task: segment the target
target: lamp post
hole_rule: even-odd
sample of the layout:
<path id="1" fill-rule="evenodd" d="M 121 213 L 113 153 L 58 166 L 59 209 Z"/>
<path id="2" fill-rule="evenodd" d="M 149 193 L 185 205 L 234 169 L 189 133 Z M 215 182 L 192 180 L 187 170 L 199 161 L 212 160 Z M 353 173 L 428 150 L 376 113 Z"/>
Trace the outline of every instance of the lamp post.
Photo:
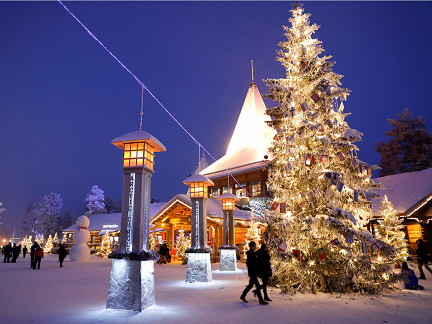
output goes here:
<path id="1" fill-rule="evenodd" d="M 212 279 L 211 271 L 210 254 L 212 251 L 207 245 L 207 232 L 206 203 L 208 196 L 208 186 L 214 185 L 213 181 L 202 175 L 196 174 L 182 181 L 190 187 L 190 197 L 192 202 L 191 219 L 191 247 L 185 251 L 188 255 L 186 282 L 210 282 Z"/>
<path id="2" fill-rule="evenodd" d="M 106 308 L 123 309 L 131 309 L 137 311 L 141 311 L 155 303 L 154 284 L 154 261 L 157 257 L 154 252 L 149 250 L 149 226 L 151 177 L 153 173 L 154 159 L 154 152 L 166 151 L 165 147 L 161 142 L 145 131 L 135 131 L 113 139 L 112 143 L 123 150 L 123 171 L 124 175 L 120 241 L 119 249 L 111 253 L 108 257 L 113 259 L 109 290 Z"/>
<path id="3" fill-rule="evenodd" d="M 219 247 L 220 253 L 220 271 L 235 271 L 237 268 L 237 263 L 236 252 L 238 248 L 234 243 L 234 217 L 235 203 L 238 199 L 234 194 L 227 192 L 220 196 L 218 199 L 222 201 L 223 217 L 223 241 L 222 246 Z"/>

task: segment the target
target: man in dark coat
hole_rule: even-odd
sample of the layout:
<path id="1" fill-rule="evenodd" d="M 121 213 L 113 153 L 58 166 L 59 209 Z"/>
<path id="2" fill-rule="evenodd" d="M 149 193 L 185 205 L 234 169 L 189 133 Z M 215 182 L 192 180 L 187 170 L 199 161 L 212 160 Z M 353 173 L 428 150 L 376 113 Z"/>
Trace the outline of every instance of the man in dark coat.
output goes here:
<path id="1" fill-rule="evenodd" d="M 427 247 L 423 240 L 420 239 L 416 242 L 418 246 L 417 252 L 418 262 L 418 267 L 420 274 L 419 280 L 420 279 L 426 279 L 423 269 L 422 270 L 423 266 L 432 274 L 432 270 L 428 265 L 428 254 Z"/>
<path id="2" fill-rule="evenodd" d="M 31 264 L 30 268 L 33 268 L 34 260 L 35 249 L 36 249 L 37 244 L 34 240 L 32 247 L 31 245 L 30 254 L 31 260 Z"/>
<path id="3" fill-rule="evenodd" d="M 14 242 L 12 249 L 12 261 L 10 262 L 15 263 L 16 263 L 16 259 L 17 259 L 19 254 L 18 249 L 18 248 Z"/>
<path id="4" fill-rule="evenodd" d="M 24 259 L 26 255 L 28 250 L 26 246 L 25 245 L 22 251 L 23 253 L 23 257 Z"/>
<path id="5" fill-rule="evenodd" d="M 258 267 L 257 256 L 255 252 L 256 247 L 256 243 L 252 241 L 253 242 L 249 242 L 249 249 L 246 253 L 247 259 L 246 263 L 248 271 L 249 279 L 249 283 L 244 290 L 240 297 L 243 302 L 247 302 L 246 298 L 245 298 L 247 294 L 252 288 L 255 284 L 256 289 L 252 292 L 258 296 L 259 303 L 264 305 L 269 303 L 263 300 L 261 293 L 261 289 L 260 285 L 258 281 Z"/>
<path id="6" fill-rule="evenodd" d="M 59 250 L 59 257 L 60 267 L 64 267 L 62 265 L 65 258 L 67 254 L 67 251 L 64 245 L 62 244 L 60 244 L 59 248 L 58 252 Z"/>

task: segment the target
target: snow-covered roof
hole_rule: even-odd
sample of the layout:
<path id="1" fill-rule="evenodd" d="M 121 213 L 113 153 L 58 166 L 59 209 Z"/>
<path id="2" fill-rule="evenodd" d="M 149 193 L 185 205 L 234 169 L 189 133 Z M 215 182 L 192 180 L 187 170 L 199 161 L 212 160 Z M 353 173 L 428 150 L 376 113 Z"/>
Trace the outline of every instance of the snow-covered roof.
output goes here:
<path id="1" fill-rule="evenodd" d="M 432 167 L 421 171 L 398 174 L 377 178 L 386 188 L 377 190 L 378 194 L 382 195 L 386 194 L 388 198 L 392 203 L 397 212 L 408 216 L 417 210 L 422 204 L 425 201 L 432 196 Z M 373 200 L 372 207 L 377 210 L 380 208 L 381 200 Z"/>
<path id="2" fill-rule="evenodd" d="M 265 121 L 270 121 L 270 117 L 265 114 L 266 107 L 255 83 L 251 83 L 249 88 L 234 131 L 229 144 L 225 155 L 221 158 L 213 163 L 200 173 L 214 178 L 216 173 L 221 175 L 226 173 L 225 169 L 230 169 L 248 165 L 248 167 L 260 162 L 260 166 L 264 166 L 272 160 L 272 155 L 268 149 L 271 145 L 275 132 Z M 250 170 L 245 168 L 243 171 Z M 266 160 L 264 156 L 269 157 Z"/>
<path id="3" fill-rule="evenodd" d="M 177 202 L 179 202 L 190 208 L 191 208 L 192 204 L 190 197 L 184 194 L 179 194 L 175 196 L 155 213 L 150 219 L 150 223 L 154 222 L 157 218 L 161 216 L 166 210 Z M 222 202 L 216 199 L 209 198 L 206 203 L 207 211 L 207 217 L 209 218 L 222 220 L 223 218 Z M 237 222 L 242 221 L 250 221 L 251 212 L 246 210 L 242 210 L 236 207 L 234 211 L 234 218 Z"/>
<path id="4" fill-rule="evenodd" d="M 101 231 L 105 232 L 105 230 L 116 231 L 121 229 L 121 213 L 114 213 L 110 214 L 96 214 L 89 217 L 90 222 L 89 227 L 89 231 Z M 167 202 L 159 202 L 150 204 L 150 218 L 163 207 Z M 73 231 L 78 227 L 74 224 L 62 230 L 64 231 L 62 232 Z"/>
<path id="5" fill-rule="evenodd" d="M 183 181 L 183 183 L 189 186 L 191 183 L 200 182 L 204 182 L 210 186 L 212 186 L 214 185 L 213 181 L 212 181 L 205 176 L 200 174 L 195 174 L 193 175 L 192 175 Z"/>
<path id="6" fill-rule="evenodd" d="M 150 145 L 153 146 L 155 152 L 163 151 L 167 151 L 165 147 L 160 141 L 150 134 L 144 131 L 134 131 L 121 136 L 117 137 L 112 140 L 112 144 L 113 144 L 123 149 L 124 145 L 124 143 L 144 140 L 145 141 L 149 142 Z"/>

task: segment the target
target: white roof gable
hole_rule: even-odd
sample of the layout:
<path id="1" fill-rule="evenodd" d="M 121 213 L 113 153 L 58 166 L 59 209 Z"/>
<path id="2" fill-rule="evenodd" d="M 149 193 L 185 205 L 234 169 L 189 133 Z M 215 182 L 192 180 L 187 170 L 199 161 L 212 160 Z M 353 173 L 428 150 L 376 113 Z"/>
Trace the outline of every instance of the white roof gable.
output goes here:
<path id="1" fill-rule="evenodd" d="M 275 132 L 265 121 L 270 121 L 270 117 L 265 114 L 266 107 L 255 83 L 251 83 L 249 88 L 234 131 L 229 144 L 225 155 L 221 158 L 202 171 L 201 174 L 208 174 L 223 170 L 256 163 L 265 160 L 264 156 L 267 155 L 270 162 L 273 155 L 267 150 L 271 145 Z"/>

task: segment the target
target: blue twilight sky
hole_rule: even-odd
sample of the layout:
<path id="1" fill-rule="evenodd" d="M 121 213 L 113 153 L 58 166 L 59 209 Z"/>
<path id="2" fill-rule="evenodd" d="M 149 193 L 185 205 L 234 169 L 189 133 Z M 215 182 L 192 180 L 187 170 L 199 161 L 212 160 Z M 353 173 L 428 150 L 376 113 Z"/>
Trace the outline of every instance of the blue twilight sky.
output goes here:
<path id="1" fill-rule="evenodd" d="M 140 87 L 77 23 L 58 3 L 51 2 L 0 2 L 0 200 L 8 210 L 1 215 L 6 227 L 20 229 L 26 206 L 33 201 L 40 201 L 44 194 L 54 191 L 62 195 L 65 207 L 71 208 L 75 215 L 81 214 L 85 197 L 91 186 L 97 184 L 111 197 L 120 199 L 122 188 L 121 151 L 110 143 L 112 138 L 139 129 Z M 262 95 L 267 90 L 261 79 L 283 77 L 286 72 L 275 59 L 278 42 L 284 39 L 282 25 L 287 25 L 292 2 L 65 2 L 68 7 L 134 72 L 193 135 L 218 159 L 224 154 L 251 80 L 250 59 L 254 60 L 255 79 Z M 432 119 L 430 115 L 432 62 L 430 58 L 432 26 L 432 2 L 306 2 L 304 8 L 312 14 L 311 20 L 322 26 L 315 36 L 322 41 L 327 55 L 333 55 L 336 63 L 334 71 L 344 75 L 343 86 L 353 90 L 344 108 L 352 114 L 347 120 L 351 127 L 364 133 L 364 140 L 360 144 L 360 158 L 370 163 L 379 163 L 379 155 L 372 149 L 377 141 L 387 141 L 384 132 L 390 128 L 385 118 L 393 118 L 406 107 L 425 117 L 427 127 L 432 128 Z M 144 96 L 144 128 L 167 146 L 167 152 L 157 154 L 152 186 L 152 197 L 166 202 L 175 194 L 187 192 L 182 182 L 197 166 L 198 148 L 148 94 Z"/>

